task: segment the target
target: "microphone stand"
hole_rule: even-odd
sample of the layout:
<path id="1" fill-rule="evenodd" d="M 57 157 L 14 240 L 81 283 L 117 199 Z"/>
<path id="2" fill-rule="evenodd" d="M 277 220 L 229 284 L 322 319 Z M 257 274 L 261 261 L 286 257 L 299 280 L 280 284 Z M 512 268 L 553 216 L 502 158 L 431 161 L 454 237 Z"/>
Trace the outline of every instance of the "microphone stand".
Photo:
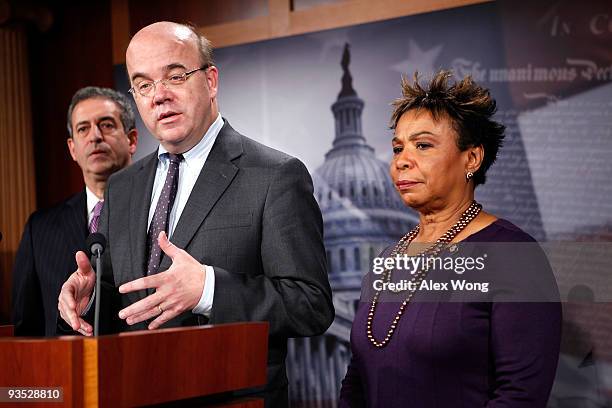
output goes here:
<path id="1" fill-rule="evenodd" d="M 99 336 L 99 318 L 101 291 L 101 277 L 103 273 L 103 269 L 101 256 L 105 249 L 106 243 L 106 238 L 101 234 L 96 232 L 89 235 L 86 241 L 86 244 L 89 248 L 92 255 L 95 259 L 96 279 L 94 291 L 95 300 L 94 323 L 94 336 Z"/>
<path id="2" fill-rule="evenodd" d="M 96 265 L 96 284 L 95 289 L 97 294 L 95 301 L 94 327 L 94 336 L 98 337 L 99 333 L 99 315 L 100 309 L 101 287 L 101 278 L 103 270 L 101 256 L 101 247 L 99 244 L 94 246 Z"/>

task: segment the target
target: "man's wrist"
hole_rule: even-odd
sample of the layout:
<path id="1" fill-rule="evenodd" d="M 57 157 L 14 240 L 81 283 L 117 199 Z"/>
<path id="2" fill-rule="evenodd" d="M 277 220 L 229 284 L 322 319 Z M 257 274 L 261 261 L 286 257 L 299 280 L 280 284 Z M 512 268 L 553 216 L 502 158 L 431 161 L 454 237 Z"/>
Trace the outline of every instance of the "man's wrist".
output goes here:
<path id="1" fill-rule="evenodd" d="M 205 277 L 203 290 L 197 305 L 193 308 L 192 312 L 196 314 L 200 314 L 209 317 L 212 310 L 212 305 L 214 296 L 215 280 L 214 268 L 209 265 L 201 265 L 204 269 L 205 273 Z"/>

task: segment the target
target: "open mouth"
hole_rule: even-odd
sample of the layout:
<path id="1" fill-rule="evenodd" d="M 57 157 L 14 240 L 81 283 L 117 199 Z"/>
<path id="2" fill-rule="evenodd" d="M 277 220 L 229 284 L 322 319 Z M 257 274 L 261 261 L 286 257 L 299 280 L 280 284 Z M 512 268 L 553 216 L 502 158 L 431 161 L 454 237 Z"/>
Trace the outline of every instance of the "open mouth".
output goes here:
<path id="1" fill-rule="evenodd" d="M 158 114 L 158 121 L 162 123 L 169 123 L 175 121 L 180 115 L 181 114 L 176 112 L 170 111 Z"/>

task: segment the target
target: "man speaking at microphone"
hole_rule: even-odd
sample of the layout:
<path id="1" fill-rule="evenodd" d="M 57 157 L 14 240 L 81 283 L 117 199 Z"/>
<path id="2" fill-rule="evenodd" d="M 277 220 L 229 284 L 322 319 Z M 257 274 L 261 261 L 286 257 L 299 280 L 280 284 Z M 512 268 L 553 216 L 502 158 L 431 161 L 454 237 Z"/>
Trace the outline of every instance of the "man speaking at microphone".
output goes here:
<path id="1" fill-rule="evenodd" d="M 100 231 L 107 239 L 102 280 L 118 289 L 120 300 L 111 311 L 102 307 L 101 314 L 111 312 L 120 318 L 118 330 L 127 330 L 247 321 L 269 321 L 270 333 L 266 406 L 288 406 L 285 360 L 288 337 L 311 336 L 323 333 L 331 323 L 334 315 L 322 236 L 322 218 L 313 194 L 312 181 L 305 167 L 299 160 L 255 142 L 238 133 L 220 115 L 217 104 L 218 70 L 213 64 L 210 42 L 188 26 L 161 21 L 147 26 L 134 35 L 126 51 L 126 63 L 133 96 L 144 123 L 161 145 L 156 151 L 109 180 Z M 92 333 L 91 323 L 81 316 L 90 301 L 95 275 L 84 253 L 79 252 L 76 257 L 79 268 L 64 285 L 59 300 L 60 315 L 75 329 L 87 335 Z"/>
<path id="2" fill-rule="evenodd" d="M 68 108 L 67 123 L 68 133 L 67 146 L 70 154 L 82 171 L 85 189 L 56 206 L 34 212 L 27 222 L 17 254 L 13 271 L 13 286 L 12 319 L 17 336 L 52 336 L 57 334 L 58 320 L 57 299 L 62 285 L 76 265 L 74 261 L 74 251 L 84 248 L 87 234 L 97 230 L 107 181 L 111 174 L 129 165 L 137 145 L 137 135 L 134 112 L 127 97 L 111 89 L 95 87 L 87 87 L 76 91 Z"/>

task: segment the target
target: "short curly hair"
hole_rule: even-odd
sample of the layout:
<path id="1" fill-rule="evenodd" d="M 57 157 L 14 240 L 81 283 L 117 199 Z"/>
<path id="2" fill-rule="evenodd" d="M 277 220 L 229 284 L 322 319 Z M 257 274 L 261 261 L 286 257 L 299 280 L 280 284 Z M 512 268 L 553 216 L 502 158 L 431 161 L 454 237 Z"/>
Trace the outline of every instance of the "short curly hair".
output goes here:
<path id="1" fill-rule="evenodd" d="M 420 85 L 418 72 L 415 72 L 412 83 L 406 77 L 402 77 L 401 85 L 402 89 L 402 97 L 395 100 L 392 104 L 394 108 L 391 119 L 390 128 L 395 129 L 402 115 L 410 110 L 423 109 L 429 112 L 436 121 L 443 117 L 449 118 L 454 129 L 458 133 L 457 144 L 460 151 L 465 151 L 468 147 L 482 146 L 484 151 L 483 161 L 480 167 L 475 173 L 473 178 L 475 186 L 485 183 L 487 171 L 496 160 L 499 149 L 502 145 L 505 134 L 505 126 L 492 119 L 496 111 L 496 102 L 491 96 L 489 90 L 475 83 L 469 75 L 459 81 L 451 84 L 450 79 L 453 75 L 451 71 L 440 70 L 433 77 L 426 87 Z"/>

